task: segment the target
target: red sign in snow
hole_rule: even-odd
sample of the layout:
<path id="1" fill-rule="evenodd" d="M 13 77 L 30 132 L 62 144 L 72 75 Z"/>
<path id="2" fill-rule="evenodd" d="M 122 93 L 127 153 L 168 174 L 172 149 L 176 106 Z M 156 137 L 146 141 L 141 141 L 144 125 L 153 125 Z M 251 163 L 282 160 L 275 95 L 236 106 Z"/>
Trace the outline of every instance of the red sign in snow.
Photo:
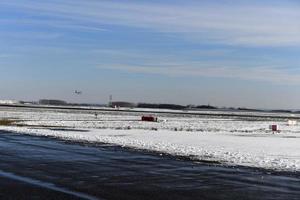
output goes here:
<path id="1" fill-rule="evenodd" d="M 270 129 L 275 132 L 276 131 L 278 131 L 278 126 L 276 125 L 270 125 Z"/>

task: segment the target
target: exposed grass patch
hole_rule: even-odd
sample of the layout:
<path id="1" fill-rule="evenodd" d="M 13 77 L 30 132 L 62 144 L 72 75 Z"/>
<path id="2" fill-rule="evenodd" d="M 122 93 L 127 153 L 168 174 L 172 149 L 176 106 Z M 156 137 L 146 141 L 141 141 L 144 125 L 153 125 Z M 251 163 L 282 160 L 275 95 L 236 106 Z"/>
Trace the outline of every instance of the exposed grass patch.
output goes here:
<path id="1" fill-rule="evenodd" d="M 0 126 L 10 126 L 15 124 L 13 123 L 17 122 L 15 120 L 5 119 L 0 119 Z"/>

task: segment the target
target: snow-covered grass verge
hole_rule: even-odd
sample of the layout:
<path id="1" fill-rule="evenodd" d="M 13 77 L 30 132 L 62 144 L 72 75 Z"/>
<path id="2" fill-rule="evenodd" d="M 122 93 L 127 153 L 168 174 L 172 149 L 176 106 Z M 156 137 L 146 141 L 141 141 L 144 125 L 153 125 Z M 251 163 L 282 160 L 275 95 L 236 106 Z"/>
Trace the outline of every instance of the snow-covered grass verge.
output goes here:
<path id="1" fill-rule="evenodd" d="M 210 161 L 217 161 L 225 164 L 246 166 L 288 171 L 300 171 L 300 148 L 299 146 L 300 138 L 283 137 L 283 135 L 253 135 L 249 136 L 233 135 L 229 135 L 225 133 L 220 134 L 210 133 L 188 132 L 160 131 L 138 130 L 126 130 L 92 129 L 88 132 L 72 131 L 61 131 L 45 129 L 34 129 L 26 127 L 0 127 L 1 130 L 11 131 L 21 133 L 40 136 L 48 136 L 55 137 L 66 140 L 94 142 L 109 143 L 129 147 L 167 153 L 169 154 L 192 157 L 194 159 Z"/>
<path id="2" fill-rule="evenodd" d="M 103 113 L 98 115 L 96 119 L 93 114 L 81 113 L 39 112 L 9 111 L 0 111 L 0 118 L 9 118 L 21 120 L 24 127 L 10 126 L 0 126 L 0 130 L 4 130 L 9 131 L 39 136 L 48 136 L 55 137 L 66 140 L 108 143 L 128 147 L 165 153 L 182 156 L 186 156 L 193 159 L 219 162 L 230 165 L 237 165 L 285 171 L 300 171 L 300 125 L 288 126 L 286 121 L 249 121 L 226 118 L 218 118 L 175 116 L 161 116 L 162 123 L 152 123 L 139 121 L 139 116 L 128 114 L 111 114 Z M 278 124 L 282 132 L 273 134 L 267 129 L 269 124 Z M 67 130 L 56 129 L 52 127 L 62 127 Z M 72 129 L 78 129 L 83 131 L 74 130 Z"/>

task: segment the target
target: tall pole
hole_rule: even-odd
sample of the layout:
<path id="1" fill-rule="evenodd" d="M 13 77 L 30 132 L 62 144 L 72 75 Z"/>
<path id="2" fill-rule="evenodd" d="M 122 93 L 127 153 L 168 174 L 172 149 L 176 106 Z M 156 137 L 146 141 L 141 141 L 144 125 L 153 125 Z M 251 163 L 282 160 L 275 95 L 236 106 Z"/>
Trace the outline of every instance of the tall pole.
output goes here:
<path id="1" fill-rule="evenodd" d="M 109 97 L 109 105 L 111 108 L 112 104 L 113 96 L 111 94 Z"/>

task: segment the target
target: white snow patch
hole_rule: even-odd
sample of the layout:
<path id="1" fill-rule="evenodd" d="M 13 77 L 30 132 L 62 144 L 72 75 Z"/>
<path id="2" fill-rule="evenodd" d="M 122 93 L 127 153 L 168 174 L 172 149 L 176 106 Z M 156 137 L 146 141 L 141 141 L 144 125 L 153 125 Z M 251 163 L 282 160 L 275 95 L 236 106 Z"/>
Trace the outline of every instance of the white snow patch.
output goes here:
<path id="1" fill-rule="evenodd" d="M 299 138 L 285 138 L 279 135 L 244 136 L 229 135 L 225 133 L 215 133 L 177 132 L 163 130 L 159 131 L 141 130 L 128 130 L 92 129 L 88 132 L 68 131 L 59 131 L 43 129 L 34 129 L 22 127 L 1 127 L 0 129 L 10 131 L 40 136 L 50 136 L 60 138 L 66 140 L 96 142 L 109 143 L 127 147 L 131 147 L 141 149 L 162 152 L 174 155 L 186 156 L 201 160 L 218 161 L 226 164 L 265 168 L 279 170 L 299 171 L 300 167 L 300 153 Z"/>
<path id="2" fill-rule="evenodd" d="M 24 120 L 21 124 L 40 126 L 56 126 L 70 129 L 67 131 L 38 128 L 7 126 L 0 126 L 0 130 L 11 131 L 26 134 L 41 136 L 49 136 L 67 140 L 108 143 L 123 146 L 189 157 L 199 160 L 215 161 L 230 165 L 237 165 L 287 171 L 300 171 L 300 126 L 296 124 L 292 126 L 288 126 L 286 121 L 249 121 L 226 118 L 174 116 L 169 116 L 163 115 L 158 119 L 163 119 L 161 123 L 142 122 L 138 114 L 110 113 L 104 112 L 98 114 L 97 118 L 91 113 L 57 112 L 59 111 L 36 111 L 11 109 L 9 110 L 0 110 L 0 118 L 8 118 Z M 267 129 L 270 124 L 277 124 L 281 132 L 274 134 Z M 86 132 L 72 131 L 73 128 L 81 130 L 89 130 Z"/>

